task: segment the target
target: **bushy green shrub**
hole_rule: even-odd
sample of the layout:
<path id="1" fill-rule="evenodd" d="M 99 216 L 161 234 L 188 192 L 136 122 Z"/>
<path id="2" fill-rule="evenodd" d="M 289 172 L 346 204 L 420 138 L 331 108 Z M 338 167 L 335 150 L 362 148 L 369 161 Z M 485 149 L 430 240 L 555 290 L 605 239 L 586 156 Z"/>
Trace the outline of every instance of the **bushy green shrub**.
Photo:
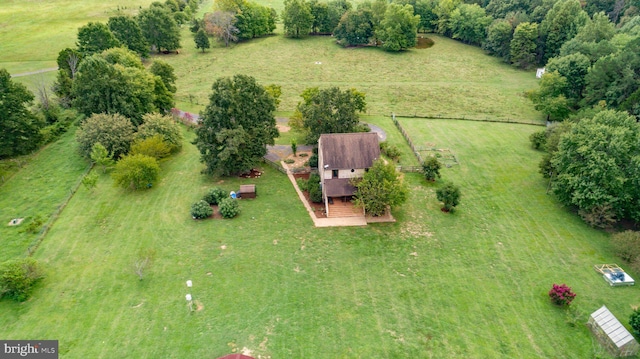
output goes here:
<path id="1" fill-rule="evenodd" d="M 227 192 L 219 187 L 210 188 L 203 198 L 203 200 L 212 205 L 218 205 L 221 200 L 227 197 Z"/>
<path id="2" fill-rule="evenodd" d="M 640 336 L 640 309 L 635 309 L 633 313 L 631 314 L 629 322 L 633 332 L 636 336 Z"/>
<path id="3" fill-rule="evenodd" d="M 453 212 L 456 206 L 459 204 L 461 195 L 460 190 L 457 186 L 451 183 L 446 183 L 445 185 L 437 189 L 436 192 L 437 199 L 443 203 L 443 210 L 447 212 Z"/>
<path id="4" fill-rule="evenodd" d="M 299 190 L 305 192 L 303 191 L 308 191 L 308 180 L 306 180 L 302 178 L 298 178 L 296 180 Z"/>
<path id="5" fill-rule="evenodd" d="M 171 146 L 165 142 L 162 136 L 157 133 L 156 135 L 142 139 L 136 139 L 131 147 L 130 153 L 133 155 L 140 154 L 152 157 L 158 160 L 169 156 L 171 152 Z"/>
<path id="6" fill-rule="evenodd" d="M 219 210 L 222 217 L 227 219 L 232 218 L 238 215 L 240 211 L 239 205 L 237 200 L 232 198 L 227 197 L 223 199 L 219 202 Z"/>
<path id="7" fill-rule="evenodd" d="M 128 155 L 124 157 L 116 164 L 115 169 L 112 175 L 115 185 L 135 190 L 149 188 L 155 183 L 159 175 L 160 169 L 156 159 L 152 157 L 140 154 Z"/>
<path id="8" fill-rule="evenodd" d="M 191 208 L 191 215 L 193 219 L 204 219 L 209 217 L 213 214 L 213 210 L 207 202 L 208 201 L 200 200 L 192 205 Z"/>
<path id="9" fill-rule="evenodd" d="M 183 138 L 180 126 L 169 116 L 158 114 L 147 114 L 143 116 L 143 123 L 138 128 L 138 130 L 135 136 L 136 139 L 143 139 L 155 136 L 156 135 L 161 135 L 163 139 L 168 145 L 171 152 L 176 152 L 180 150 L 182 146 Z"/>
<path id="10" fill-rule="evenodd" d="M 309 190 L 308 188 L 310 200 L 315 203 L 321 203 L 323 199 L 322 194 L 321 186 L 315 182 L 313 182 L 309 181 Z"/>
<path id="11" fill-rule="evenodd" d="M 431 156 L 426 160 L 424 161 L 423 165 L 423 172 L 427 181 L 435 181 L 435 179 L 441 177 L 440 172 L 439 172 L 442 166 L 436 157 Z"/>
<path id="12" fill-rule="evenodd" d="M 318 166 L 318 156 L 317 154 L 313 154 L 313 155 L 309 157 L 309 161 L 308 162 L 310 167 L 315 168 L 319 167 Z"/>
<path id="13" fill-rule="evenodd" d="M 23 258 L 25 259 L 14 260 L 4 263 L 0 269 L 0 296 L 5 296 L 17 301 L 24 301 L 29 298 L 33 287 L 39 280 L 43 278 L 43 273 L 37 261 L 32 258 Z"/>
<path id="14" fill-rule="evenodd" d="M 539 131 L 532 133 L 529 137 L 529 139 L 534 149 L 539 150 L 545 150 L 547 139 L 546 130 L 541 130 L 543 131 Z"/>
<path id="15" fill-rule="evenodd" d="M 320 175 L 316 173 L 311 173 L 309 177 L 309 183 L 314 183 L 319 184 L 321 181 Z"/>
<path id="16" fill-rule="evenodd" d="M 401 156 L 401 153 L 399 149 L 394 145 L 392 145 L 387 142 L 380 142 L 379 146 L 382 153 L 386 156 L 393 160 L 394 162 L 398 162 Z"/>

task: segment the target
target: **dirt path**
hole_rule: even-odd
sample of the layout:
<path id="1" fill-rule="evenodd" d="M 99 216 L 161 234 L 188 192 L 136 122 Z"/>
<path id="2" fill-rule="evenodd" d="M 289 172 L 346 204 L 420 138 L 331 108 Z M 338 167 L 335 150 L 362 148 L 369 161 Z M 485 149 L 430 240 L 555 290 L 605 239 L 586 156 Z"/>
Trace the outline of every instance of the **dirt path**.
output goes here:
<path id="1" fill-rule="evenodd" d="M 32 75 L 54 71 L 56 71 L 59 69 L 56 67 L 54 68 L 48 68 L 34 71 L 16 74 L 12 74 L 11 76 L 12 78 L 19 77 L 27 76 Z"/>

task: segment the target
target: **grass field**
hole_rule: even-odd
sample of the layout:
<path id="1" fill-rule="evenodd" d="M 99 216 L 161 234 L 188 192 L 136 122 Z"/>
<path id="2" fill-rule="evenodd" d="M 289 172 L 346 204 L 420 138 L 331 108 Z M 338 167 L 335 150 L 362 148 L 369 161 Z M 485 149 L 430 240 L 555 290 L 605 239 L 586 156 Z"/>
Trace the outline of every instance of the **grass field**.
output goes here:
<path id="1" fill-rule="evenodd" d="M 592 269 L 593 264 L 619 262 L 609 247 L 607 234 L 590 228 L 545 192 L 547 183 L 536 171 L 541 154 L 529 148 L 528 136 L 541 127 L 501 123 L 400 118 L 415 145 L 449 150 L 460 164 L 442 170 L 444 178 L 462 187 L 462 202 L 455 214 L 443 214 L 435 197 L 436 184 L 427 183 L 417 174 L 404 175 L 410 189 L 409 202 L 393 213 L 398 222 L 358 228 L 315 228 L 286 177 L 268 166 L 260 179 L 213 178 L 202 176 L 198 152 L 191 143 L 194 133 L 186 130 L 184 151 L 162 163 L 161 181 L 150 190 L 135 194 L 113 187 L 108 174 L 101 175 L 97 188 L 91 192 L 80 186 L 34 255 L 44 265 L 47 276 L 25 304 L 0 300 L 0 339 L 59 339 L 62 358 L 155 358 L 216 357 L 245 348 L 261 358 L 574 358 L 605 357 L 584 325 L 587 315 L 605 303 L 623 323 L 640 300 L 639 287 L 611 288 Z M 402 153 L 401 165 L 419 164 L 389 118 L 390 113 L 508 120 L 541 121 L 541 117 L 520 94 L 537 83 L 532 73 L 514 70 L 476 49 L 436 35 L 433 48 L 392 55 L 372 48 L 341 49 L 328 37 L 314 37 L 298 41 L 276 35 L 226 48 L 217 47 L 204 54 L 197 52 L 185 28 L 180 55 L 162 56 L 176 68 L 179 107 L 195 113 L 204 108 L 214 79 L 239 73 L 255 76 L 262 84 L 277 83 L 284 89 L 279 115 L 286 117 L 294 108 L 300 92 L 309 86 L 355 87 L 367 93 L 368 113 L 363 120 L 380 126 Z M 0 65 L 15 73 L 54 67 L 57 51 L 74 43 L 77 27 L 91 20 L 105 20 L 119 5 L 132 9 L 150 2 L 111 3 L 58 1 L 41 2 L 0 0 L 0 42 L 7 51 Z M 43 149 L 0 186 L 0 221 L 21 217 L 49 219 L 66 202 L 88 165 L 76 152 L 71 131 L 58 142 Z M 242 214 L 234 220 L 192 221 L 188 207 L 214 185 L 235 191 L 242 183 L 256 183 L 259 198 L 241 201 Z M 23 256 L 38 236 L 0 225 L 0 261 Z M 547 293 L 553 283 L 567 283 L 578 294 L 573 315 L 551 305 Z M 134 274 L 133 265 L 141 251 L 155 254 L 142 282 Z M 196 312 L 190 313 L 183 296 L 193 294 Z M 16 78 L 31 85 L 38 75 Z M 188 291 L 184 281 L 193 280 L 194 287 Z M 294 133 L 281 139 L 287 145 Z"/>
<path id="2" fill-rule="evenodd" d="M 630 314 L 632 305 L 640 305 L 638 288 L 611 288 L 590 268 L 595 263 L 616 262 L 609 249 L 606 235 L 589 228 L 544 193 L 546 184 L 535 171 L 540 154 L 530 149 L 525 139 L 537 127 L 460 121 L 401 119 L 417 143 L 431 143 L 454 152 L 461 164 L 444 170 L 443 176 L 461 185 L 464 200 L 455 215 L 440 213 L 432 184 L 426 184 L 418 174 L 405 177 L 411 188 L 410 201 L 395 214 L 399 222 L 360 228 L 315 229 L 285 176 L 267 168 L 262 178 L 250 181 L 257 184 L 259 198 L 241 202 L 242 214 L 234 220 L 193 221 L 189 218 L 188 207 L 214 184 L 231 190 L 250 180 L 204 178 L 196 149 L 188 143 L 178 156 L 163 163 L 162 181 L 149 192 L 131 193 L 113 187 L 105 175 L 93 192 L 80 188 L 35 255 L 46 267 L 48 276 L 30 301 L 20 304 L 0 300 L 0 338 L 57 338 L 64 358 L 138 357 L 214 357 L 246 347 L 255 354 L 279 358 L 408 358 L 457 358 L 522 357 L 587 358 L 598 352 L 585 325 L 568 326 L 564 312 L 551 305 L 546 294 L 552 283 L 567 283 L 579 294 L 574 304 L 580 312 L 579 323 L 585 322 L 588 314 L 604 303 L 622 320 Z M 137 252 L 149 249 L 156 253 L 145 279 L 139 282 L 132 269 Z M 194 281 L 192 293 L 200 310 L 189 314 L 184 297 L 188 278 Z M 392 128 L 390 119 L 378 118 L 370 121 Z"/>

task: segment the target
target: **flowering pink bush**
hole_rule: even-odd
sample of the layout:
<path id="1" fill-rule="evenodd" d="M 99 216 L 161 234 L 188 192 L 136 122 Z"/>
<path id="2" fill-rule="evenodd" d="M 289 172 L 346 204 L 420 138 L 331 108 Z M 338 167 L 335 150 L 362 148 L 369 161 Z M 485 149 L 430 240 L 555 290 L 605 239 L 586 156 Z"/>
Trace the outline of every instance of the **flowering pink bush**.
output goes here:
<path id="1" fill-rule="evenodd" d="M 573 300 L 576 296 L 576 294 L 572 292 L 570 287 L 565 284 L 557 285 L 559 284 L 553 284 L 553 288 L 549 291 L 549 295 L 554 304 L 561 306 L 569 306 Z"/>

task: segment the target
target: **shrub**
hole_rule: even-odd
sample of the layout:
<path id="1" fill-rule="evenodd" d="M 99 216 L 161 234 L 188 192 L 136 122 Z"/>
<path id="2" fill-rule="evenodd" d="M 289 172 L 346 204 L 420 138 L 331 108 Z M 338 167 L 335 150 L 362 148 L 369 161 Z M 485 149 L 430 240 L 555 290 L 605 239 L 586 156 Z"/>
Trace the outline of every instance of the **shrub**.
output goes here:
<path id="1" fill-rule="evenodd" d="M 128 155 L 123 158 L 116 165 L 112 176 L 115 185 L 135 190 L 147 188 L 150 188 L 157 179 L 159 175 L 160 168 L 155 158 L 140 154 Z"/>
<path id="2" fill-rule="evenodd" d="M 118 159 L 123 155 L 127 154 L 133 140 L 134 132 L 134 126 L 128 118 L 117 114 L 112 115 L 106 114 L 95 114 L 85 120 L 76 132 L 76 140 L 79 144 L 79 148 L 82 155 L 89 158 L 94 144 L 99 142 L 104 146 L 114 159 Z"/>
<path id="3" fill-rule="evenodd" d="M 42 227 L 43 223 L 44 225 L 44 220 L 41 215 L 37 215 L 30 221 L 24 229 L 23 232 L 34 234 L 38 233 Z"/>
<path id="4" fill-rule="evenodd" d="M 320 185 L 315 182 L 313 182 L 309 181 L 309 188 L 308 188 L 310 200 L 315 203 L 321 203 L 323 198 L 322 197 L 322 191 Z"/>
<path id="5" fill-rule="evenodd" d="M 213 210 L 208 203 L 204 200 L 200 200 L 192 205 L 191 208 L 191 215 L 193 219 L 204 219 L 209 217 L 213 214 Z"/>
<path id="6" fill-rule="evenodd" d="M 547 139 L 546 130 L 541 130 L 543 131 L 539 131 L 532 133 L 529 137 L 529 139 L 531 143 L 533 148 L 537 150 L 545 150 L 546 146 Z"/>
<path id="7" fill-rule="evenodd" d="M 215 187 L 208 190 L 208 191 L 202 199 L 211 205 L 218 205 L 222 199 L 226 198 L 227 196 L 227 192 L 219 187 Z"/>
<path id="8" fill-rule="evenodd" d="M 459 204 L 461 195 L 459 188 L 455 185 L 451 183 L 447 183 L 442 187 L 437 189 L 436 192 L 437 199 L 443 203 L 443 210 L 449 212 L 453 212 L 455 207 Z"/>
<path id="9" fill-rule="evenodd" d="M 442 167 L 440 163 L 436 157 L 430 157 L 422 164 L 424 176 L 427 181 L 435 181 L 435 179 L 441 177 L 440 172 L 441 167 Z"/>
<path id="10" fill-rule="evenodd" d="M 565 284 L 558 285 L 554 283 L 552 288 L 548 293 L 553 303 L 559 306 L 569 306 L 576 296 L 576 294 L 572 292 L 570 287 Z"/>
<path id="11" fill-rule="evenodd" d="M 290 164 L 295 163 L 295 160 L 291 159 L 286 159 L 283 161 L 287 164 Z"/>
<path id="12" fill-rule="evenodd" d="M 308 180 L 306 180 L 302 178 L 298 178 L 296 180 L 299 190 L 305 192 L 303 191 L 308 191 Z"/>
<path id="13" fill-rule="evenodd" d="M 631 327 L 633 332 L 636 336 L 640 336 L 640 309 L 635 309 L 633 313 L 630 316 L 629 323 Z"/>
<path id="14" fill-rule="evenodd" d="M 33 287 L 39 280 L 43 278 L 43 273 L 37 261 L 31 257 L 22 259 L 5 262 L 0 270 L 0 296 L 6 296 L 17 301 L 24 301 L 29 298 Z"/>
<path id="15" fill-rule="evenodd" d="M 219 202 L 219 211 L 223 218 L 229 219 L 235 217 L 239 214 L 240 210 L 239 208 L 238 201 L 235 199 L 227 197 L 223 199 Z"/>
<path id="16" fill-rule="evenodd" d="M 311 173 L 309 177 L 309 183 L 314 183 L 319 184 L 321 181 L 320 175 L 317 173 Z"/>
<path id="17" fill-rule="evenodd" d="M 395 162 L 399 161 L 401 155 L 400 151 L 395 145 L 391 145 L 386 142 L 380 142 L 379 146 L 382 153 L 391 159 Z"/>
<path id="18" fill-rule="evenodd" d="M 294 137 L 291 141 L 291 147 L 293 155 L 296 156 L 297 152 L 297 142 L 295 138 Z"/>
<path id="19" fill-rule="evenodd" d="M 313 168 L 317 168 L 318 166 L 318 155 L 316 154 L 311 154 L 313 155 L 309 157 L 309 166 Z"/>
<path id="20" fill-rule="evenodd" d="M 612 235 L 611 240 L 615 254 L 631 265 L 632 269 L 636 271 L 640 271 L 640 232 L 629 231 L 625 231 Z"/>
<path id="21" fill-rule="evenodd" d="M 171 146 L 165 142 L 162 136 L 158 134 L 142 139 L 135 140 L 131 147 L 130 153 L 133 155 L 140 154 L 152 157 L 158 160 L 163 158 L 168 157 L 171 152 Z"/>
<path id="22" fill-rule="evenodd" d="M 143 116 L 143 123 L 138 127 L 138 131 L 135 135 L 136 139 L 144 139 L 158 135 L 162 136 L 163 140 L 168 144 L 171 152 L 176 152 L 180 150 L 182 146 L 183 138 L 180 127 L 170 116 L 166 116 L 159 114 L 147 114 Z"/>
<path id="23" fill-rule="evenodd" d="M 604 204 L 602 205 L 597 205 L 588 210 L 586 209 L 582 209 L 578 210 L 578 213 L 583 220 L 592 227 L 604 229 L 608 229 L 613 227 L 617 221 L 613 208 L 610 204 Z"/>

